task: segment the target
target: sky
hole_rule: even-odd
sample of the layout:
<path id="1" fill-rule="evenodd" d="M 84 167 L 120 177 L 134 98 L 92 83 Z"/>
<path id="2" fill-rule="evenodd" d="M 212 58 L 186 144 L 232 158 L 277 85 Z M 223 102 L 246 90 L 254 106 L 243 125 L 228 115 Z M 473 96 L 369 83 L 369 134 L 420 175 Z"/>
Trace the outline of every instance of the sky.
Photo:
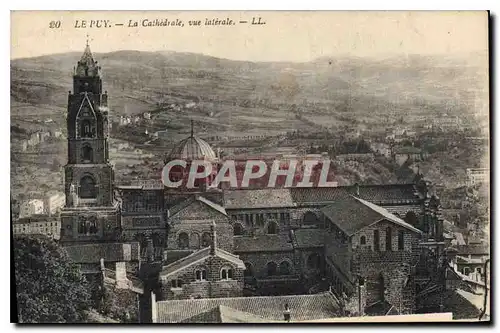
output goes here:
<path id="1" fill-rule="evenodd" d="M 488 16 L 486 11 L 466 12 L 435 12 L 431 11 L 413 12 L 337 12 L 315 11 L 278 12 L 274 11 L 260 12 L 216 12 L 102 11 L 98 12 L 68 11 L 19 12 L 11 13 L 11 59 L 31 57 L 56 53 L 83 52 L 88 34 L 93 52 L 100 53 L 122 50 L 194 52 L 227 59 L 256 61 L 310 61 L 320 57 L 342 55 L 371 57 L 412 54 L 435 55 L 455 55 L 488 51 Z M 229 26 L 189 26 L 189 21 L 201 20 L 203 25 L 206 18 L 232 19 L 237 24 Z M 184 21 L 184 27 L 173 26 L 163 27 L 144 27 L 142 22 L 146 19 L 152 21 L 156 19 L 174 21 L 178 19 Z M 104 28 L 89 27 L 91 20 L 106 20 L 110 27 Z M 260 17 L 264 25 L 254 25 L 239 22 L 256 20 Z M 138 27 L 128 27 L 129 21 L 138 22 Z M 87 23 L 86 27 L 78 27 L 84 19 Z"/>

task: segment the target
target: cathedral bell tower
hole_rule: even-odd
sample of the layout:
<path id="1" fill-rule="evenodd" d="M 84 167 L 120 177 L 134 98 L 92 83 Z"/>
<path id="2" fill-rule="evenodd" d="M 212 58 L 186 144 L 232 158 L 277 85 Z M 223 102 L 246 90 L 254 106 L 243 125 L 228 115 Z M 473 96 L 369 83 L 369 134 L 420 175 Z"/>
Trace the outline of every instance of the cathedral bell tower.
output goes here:
<path id="1" fill-rule="evenodd" d="M 118 204 L 114 197 L 114 173 L 113 166 L 109 163 L 108 146 L 109 131 L 108 122 L 107 92 L 102 92 L 101 68 L 94 59 L 87 41 L 83 55 L 74 69 L 73 78 L 73 92 L 69 92 L 68 98 L 67 119 L 68 162 L 65 168 L 65 183 L 66 205 L 61 214 L 61 241 L 65 243 L 105 241 L 113 241 L 119 239 L 120 229 L 120 220 Z"/>

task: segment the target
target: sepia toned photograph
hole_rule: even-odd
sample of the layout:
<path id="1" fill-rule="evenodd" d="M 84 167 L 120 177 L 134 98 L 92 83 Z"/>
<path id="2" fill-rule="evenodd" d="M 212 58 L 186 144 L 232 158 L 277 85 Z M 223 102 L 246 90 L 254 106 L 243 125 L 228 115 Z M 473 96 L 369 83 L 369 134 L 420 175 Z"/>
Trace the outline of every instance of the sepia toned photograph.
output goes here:
<path id="1" fill-rule="evenodd" d="M 12 294 L 16 323 L 200 324 L 249 323 L 269 324 L 320 323 L 490 322 L 490 169 L 489 12 L 485 11 L 71 11 L 12 11 L 10 55 L 10 178 Z"/>

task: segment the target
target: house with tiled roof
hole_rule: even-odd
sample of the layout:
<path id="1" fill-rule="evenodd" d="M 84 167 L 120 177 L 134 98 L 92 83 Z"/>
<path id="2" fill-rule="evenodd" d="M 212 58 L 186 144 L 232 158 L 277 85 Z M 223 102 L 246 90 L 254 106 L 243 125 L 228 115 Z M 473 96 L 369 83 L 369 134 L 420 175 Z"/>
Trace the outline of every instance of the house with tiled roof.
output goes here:
<path id="1" fill-rule="evenodd" d="M 243 275 L 245 268 L 243 261 L 237 256 L 218 247 L 217 240 L 216 224 L 213 222 L 210 235 L 210 245 L 163 267 L 159 274 L 159 279 L 161 287 L 161 299 L 169 300 L 180 299 L 226 297 L 236 297 L 242 295 L 244 286 Z"/>

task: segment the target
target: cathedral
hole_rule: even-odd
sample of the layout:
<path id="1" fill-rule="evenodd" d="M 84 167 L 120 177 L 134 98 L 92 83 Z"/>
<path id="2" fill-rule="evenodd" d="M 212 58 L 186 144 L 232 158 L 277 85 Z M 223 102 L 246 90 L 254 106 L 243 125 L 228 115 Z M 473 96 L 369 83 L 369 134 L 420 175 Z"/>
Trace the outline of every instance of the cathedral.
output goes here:
<path id="1" fill-rule="evenodd" d="M 110 269 L 118 262 L 124 263 L 127 275 L 155 281 L 150 288 L 159 300 L 170 301 L 178 300 L 312 294 L 327 290 L 354 312 L 360 314 L 392 309 L 398 313 L 415 313 L 415 293 L 433 278 L 429 271 L 436 270 L 444 254 L 443 225 L 438 197 L 429 195 L 428 185 L 418 173 L 413 183 L 385 185 L 361 185 L 315 188 L 214 189 L 200 184 L 193 189 L 169 189 L 160 184 L 149 186 L 116 186 L 114 179 L 114 171 L 109 159 L 108 93 L 102 89 L 101 70 L 88 45 L 73 72 L 73 91 L 68 94 L 67 124 L 68 161 L 65 167 L 65 183 L 66 205 L 61 214 L 61 243 L 73 252 L 72 258 L 86 274 L 98 274 L 102 261 Z M 219 157 L 206 141 L 192 133 L 166 154 L 165 162 L 176 159 L 188 161 L 203 160 L 217 165 Z M 424 280 L 414 278 L 423 269 Z"/>

